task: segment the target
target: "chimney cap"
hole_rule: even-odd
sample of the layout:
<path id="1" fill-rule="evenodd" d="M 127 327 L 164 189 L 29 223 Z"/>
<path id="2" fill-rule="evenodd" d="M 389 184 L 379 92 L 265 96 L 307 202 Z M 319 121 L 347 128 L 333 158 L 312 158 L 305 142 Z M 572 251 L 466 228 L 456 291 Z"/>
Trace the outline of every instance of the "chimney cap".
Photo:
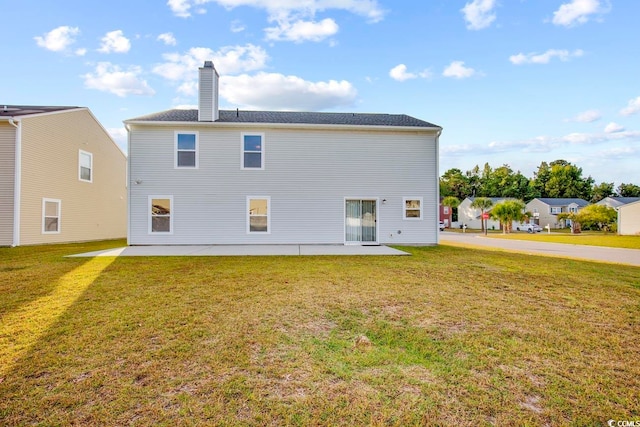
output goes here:
<path id="1" fill-rule="evenodd" d="M 204 64 L 204 68 L 214 68 L 213 61 L 205 61 Z"/>

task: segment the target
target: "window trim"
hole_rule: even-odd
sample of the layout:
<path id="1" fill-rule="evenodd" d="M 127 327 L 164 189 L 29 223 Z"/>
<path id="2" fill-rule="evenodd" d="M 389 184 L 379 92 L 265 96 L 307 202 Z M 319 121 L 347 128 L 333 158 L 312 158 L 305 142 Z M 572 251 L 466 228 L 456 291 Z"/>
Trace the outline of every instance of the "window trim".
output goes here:
<path id="1" fill-rule="evenodd" d="M 149 235 L 173 235 L 174 231 L 174 204 L 173 195 L 149 195 L 147 204 L 148 232 Z M 152 201 L 155 199 L 168 199 L 170 204 L 169 225 L 169 231 L 152 231 L 153 221 L 153 210 Z"/>
<path id="2" fill-rule="evenodd" d="M 78 179 L 83 182 L 92 183 L 93 181 L 93 170 L 94 172 L 93 163 L 93 154 L 89 152 L 80 149 L 79 151 L 78 158 Z M 81 160 L 83 155 L 87 155 L 89 156 L 90 164 L 89 168 L 90 170 L 90 179 L 83 179 L 82 176 L 82 164 Z"/>
<path id="3" fill-rule="evenodd" d="M 416 221 L 423 220 L 423 213 L 424 203 L 422 197 L 403 197 L 402 208 L 402 216 L 403 220 L 410 221 Z M 419 210 L 419 217 L 407 217 L 406 213 L 407 211 L 406 202 L 411 200 L 418 200 L 420 205 L 419 209 L 409 209 L 412 210 Z"/>
<path id="4" fill-rule="evenodd" d="M 199 169 L 199 131 L 174 131 L 174 169 Z M 178 145 L 178 135 L 195 135 L 195 150 L 179 150 Z M 195 162 L 194 166 L 178 166 L 178 157 L 179 151 L 186 152 L 195 152 Z"/>
<path id="5" fill-rule="evenodd" d="M 241 147 L 241 154 L 240 159 L 241 163 L 240 165 L 242 170 L 265 170 L 265 134 L 260 132 L 242 132 L 240 140 Z M 260 136 L 261 140 L 261 149 L 259 152 L 261 155 L 261 167 L 245 167 L 245 153 L 256 153 L 259 151 L 246 151 L 244 147 L 245 136 Z"/>
<path id="6" fill-rule="evenodd" d="M 61 234 L 61 199 L 43 198 L 42 201 L 42 234 Z M 46 230 L 46 203 L 48 202 L 57 204 L 57 215 L 56 217 L 58 221 L 57 226 L 57 231 L 50 231 Z"/>
<path id="7" fill-rule="evenodd" d="M 271 234 L 271 200 L 270 196 L 246 196 L 246 233 L 253 235 L 266 235 Z M 267 221 L 267 231 L 251 231 L 250 226 L 251 225 L 250 221 L 252 216 L 250 212 L 250 205 L 252 200 L 267 200 L 267 215 L 266 213 Z"/>

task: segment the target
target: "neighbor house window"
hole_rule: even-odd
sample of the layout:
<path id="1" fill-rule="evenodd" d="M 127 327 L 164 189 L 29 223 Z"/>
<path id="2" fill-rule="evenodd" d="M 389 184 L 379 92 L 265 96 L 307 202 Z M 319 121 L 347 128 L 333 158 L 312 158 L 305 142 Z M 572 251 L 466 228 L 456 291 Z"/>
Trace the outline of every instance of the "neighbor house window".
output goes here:
<path id="1" fill-rule="evenodd" d="M 403 198 L 403 218 L 406 219 L 417 220 L 422 219 L 422 198 Z"/>
<path id="2" fill-rule="evenodd" d="M 175 145 L 176 149 L 175 158 L 175 168 L 198 168 L 198 134 L 193 132 L 175 132 Z"/>
<path id="3" fill-rule="evenodd" d="M 448 215 L 449 213 L 449 208 L 448 206 L 444 206 L 443 209 L 443 214 Z"/>
<path id="4" fill-rule="evenodd" d="M 247 197 L 247 233 L 270 233 L 270 197 Z"/>
<path id="5" fill-rule="evenodd" d="M 168 234 L 172 233 L 173 227 L 173 218 L 172 214 L 173 200 L 172 196 L 149 196 L 149 233 L 163 233 Z"/>
<path id="6" fill-rule="evenodd" d="M 551 207 L 550 212 L 552 214 L 557 214 L 561 213 L 562 209 L 561 207 Z"/>
<path id="7" fill-rule="evenodd" d="M 86 152 L 79 149 L 79 180 L 87 182 L 92 182 L 93 174 L 93 157 L 92 153 Z"/>
<path id="8" fill-rule="evenodd" d="M 248 134 L 242 133 L 242 154 L 241 165 L 242 169 L 264 169 L 264 134 Z"/>
<path id="9" fill-rule="evenodd" d="M 56 234 L 60 233 L 61 200 L 44 198 L 42 205 L 42 234 Z"/>

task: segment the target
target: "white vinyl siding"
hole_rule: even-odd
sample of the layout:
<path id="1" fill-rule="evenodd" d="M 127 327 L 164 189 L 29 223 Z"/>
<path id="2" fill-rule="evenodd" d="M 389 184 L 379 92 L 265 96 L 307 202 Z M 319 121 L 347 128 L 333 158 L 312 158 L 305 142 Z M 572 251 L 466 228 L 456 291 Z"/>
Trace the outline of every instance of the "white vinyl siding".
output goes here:
<path id="1" fill-rule="evenodd" d="M 253 169 L 260 170 L 264 169 L 264 134 L 242 133 L 241 148 L 242 152 L 241 159 L 241 169 Z"/>
<path id="2" fill-rule="evenodd" d="M 388 200 L 378 206 L 378 244 L 436 244 L 438 232 L 437 151 L 434 132 L 423 131 L 286 129 L 257 128 L 255 133 L 222 124 L 193 124 L 193 130 L 199 132 L 199 167 L 197 175 L 174 169 L 174 128 L 149 124 L 130 124 L 130 244 L 345 244 L 345 198 L 355 196 L 367 199 Z M 170 194 L 174 196 L 172 235 L 148 234 L 148 196 Z M 239 168 L 242 134 L 264 134 L 263 143 L 268 140 L 268 166 L 258 174 Z M 269 195 L 269 233 L 247 233 L 247 197 Z M 403 216 L 403 198 L 408 196 L 422 197 L 422 221 L 404 221 Z"/>
<path id="3" fill-rule="evenodd" d="M 175 132 L 175 161 L 174 168 L 198 168 L 198 134 L 195 132 Z"/>
<path id="4" fill-rule="evenodd" d="M 403 218 L 406 220 L 422 220 L 422 211 L 423 201 L 422 197 L 405 197 L 403 200 Z"/>
<path id="5" fill-rule="evenodd" d="M 80 181 L 89 182 L 89 183 L 93 182 L 93 154 L 82 150 L 79 150 L 79 154 L 78 171 Z"/>
<path id="6" fill-rule="evenodd" d="M 61 223 L 61 201 L 57 199 L 42 198 L 42 234 L 56 234 L 60 233 Z"/>
<path id="7" fill-rule="evenodd" d="M 247 233 L 269 234 L 271 230 L 270 227 L 270 197 L 266 196 L 259 197 L 255 196 L 249 196 L 247 199 Z"/>
<path id="8" fill-rule="evenodd" d="M 15 169 L 16 155 L 15 151 L 16 139 L 16 129 L 7 122 L 0 121 L 0 246 L 9 246 L 13 244 L 14 219 L 15 183 L 16 174 Z"/>

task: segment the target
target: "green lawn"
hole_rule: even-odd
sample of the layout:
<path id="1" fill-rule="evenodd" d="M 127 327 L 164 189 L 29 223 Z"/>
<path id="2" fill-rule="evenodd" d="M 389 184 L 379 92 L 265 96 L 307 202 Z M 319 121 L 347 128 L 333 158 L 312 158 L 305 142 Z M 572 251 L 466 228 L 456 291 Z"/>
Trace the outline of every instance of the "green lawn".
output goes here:
<path id="1" fill-rule="evenodd" d="M 123 242 L 100 243 L 0 249 L 0 425 L 165 426 L 225 425 L 231 426 L 296 425 L 435 425 L 603 425 L 608 420 L 636 420 L 640 418 L 640 345 L 640 268 L 520 255 L 447 246 L 402 249 L 414 254 L 408 257 L 252 257 L 62 258 L 62 255 L 120 246 Z"/>
<path id="2" fill-rule="evenodd" d="M 490 233 L 489 236 L 494 237 L 521 240 L 529 240 L 557 243 L 612 247 L 632 249 L 640 249 L 640 236 L 622 236 L 613 234 L 593 233 L 589 232 L 577 234 L 557 233 L 548 233 L 545 231 L 539 233 L 531 234 L 523 232 L 515 232 L 507 235 L 500 233 Z"/>

